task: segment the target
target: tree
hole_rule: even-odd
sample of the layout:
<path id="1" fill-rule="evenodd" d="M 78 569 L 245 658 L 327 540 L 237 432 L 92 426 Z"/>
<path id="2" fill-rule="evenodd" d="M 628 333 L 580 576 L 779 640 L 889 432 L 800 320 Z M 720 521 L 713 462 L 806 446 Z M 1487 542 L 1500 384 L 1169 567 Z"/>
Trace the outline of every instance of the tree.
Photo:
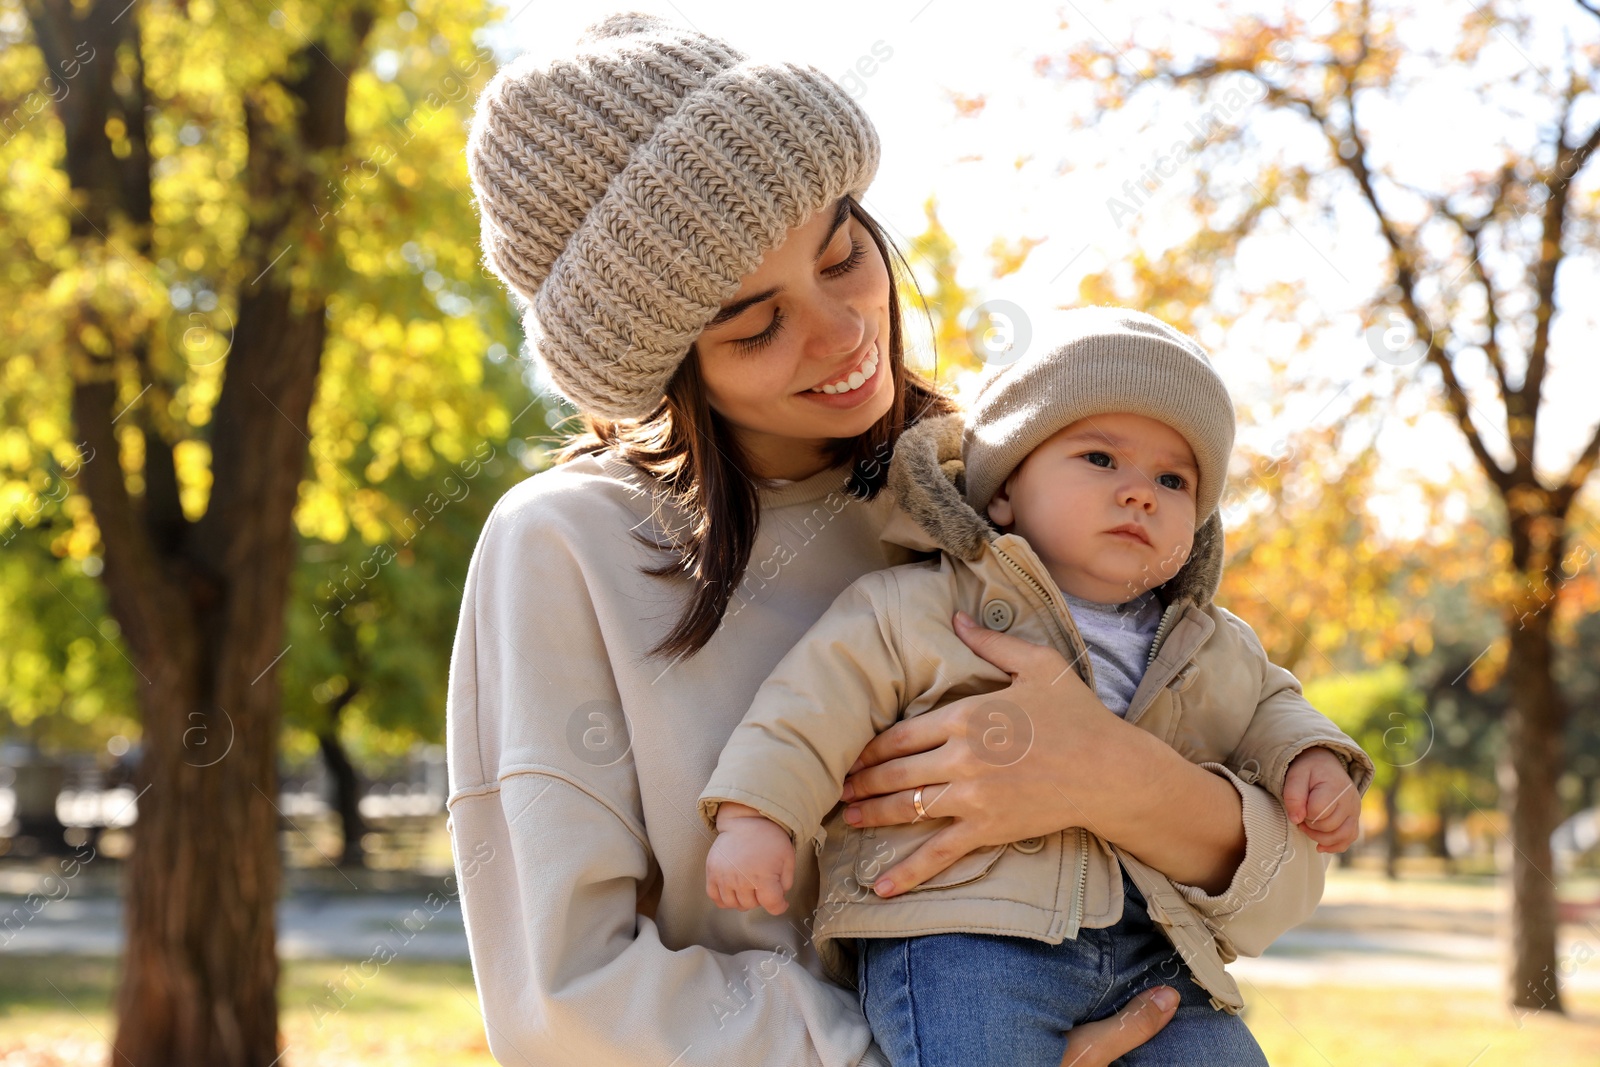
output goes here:
<path id="1" fill-rule="evenodd" d="M 1549 838 L 1562 813 L 1556 786 L 1567 709 L 1552 672 L 1552 619 L 1571 582 L 1590 561 L 1569 542 L 1570 512 L 1600 459 L 1600 427 L 1587 428 L 1572 458 L 1557 470 L 1533 462 L 1549 445 L 1550 373 L 1559 352 L 1584 344 L 1578 305 L 1561 287 L 1576 257 L 1593 250 L 1598 222 L 1590 160 L 1600 141 L 1592 116 L 1600 51 L 1590 3 L 1566 11 L 1589 43 L 1564 46 L 1505 4 L 1465 4 L 1453 48 L 1441 51 L 1420 42 L 1440 39 L 1439 12 L 1411 15 L 1352 0 L 1334 0 L 1311 24 L 1290 11 L 1273 18 L 1244 14 L 1209 32 L 1215 44 L 1197 52 L 1096 39 L 1039 63 L 1042 71 L 1093 82 L 1101 115 L 1146 94 L 1186 93 L 1226 115 L 1250 99 L 1273 122 L 1204 122 L 1204 138 L 1177 146 L 1115 199 L 1135 215 L 1149 194 L 1168 180 L 1189 190 L 1193 232 L 1130 270 L 1090 280 L 1085 295 L 1112 292 L 1141 306 L 1203 304 L 1237 261 L 1265 241 L 1299 240 L 1279 223 L 1295 211 L 1301 226 L 1323 225 L 1328 247 L 1359 225 L 1377 277 L 1364 307 L 1368 341 L 1381 364 L 1419 367 L 1416 379 L 1438 400 L 1505 513 L 1505 534 L 1489 578 L 1507 639 L 1509 812 L 1514 843 L 1511 999 L 1519 1007 L 1562 1009 L 1556 966 L 1556 904 Z M 1392 117 L 1418 85 L 1449 68 L 1474 78 L 1456 105 L 1477 110 L 1454 128 L 1480 136 L 1482 166 L 1452 177 L 1402 172 L 1404 126 Z M 1557 71 L 1517 57 L 1554 55 Z"/>
<path id="2" fill-rule="evenodd" d="M 385 465 L 460 464 L 482 440 L 505 440 L 513 417 L 497 399 L 480 395 L 487 326 L 509 338 L 502 297 L 479 269 L 462 149 L 466 111 L 493 58 L 473 37 L 483 12 L 465 3 L 432 4 L 421 17 L 393 0 L 347 5 L 39 0 L 0 7 L 0 84 L 6 172 L 0 230 L 10 300 L 0 312 L 11 344 L 4 401 L 28 432 L 7 472 L 14 521 L 27 525 L 40 457 L 74 468 L 72 557 L 95 562 L 134 675 L 143 743 L 113 1064 L 195 1063 L 266 1066 L 279 1060 L 274 910 L 279 886 L 276 792 L 280 662 L 293 651 L 284 626 L 298 528 L 315 536 L 379 521 Z M 341 466 L 364 438 L 373 446 L 368 478 L 357 484 Z M 368 426 L 350 422 L 360 396 L 385 397 L 384 415 Z"/>
<path id="3" fill-rule="evenodd" d="M 982 354 L 974 348 L 970 324 L 980 299 L 977 291 L 960 283 L 955 277 L 961 261 L 954 240 L 939 219 L 936 199 L 930 196 L 923 204 L 926 228 L 908 241 L 905 254 L 908 265 L 919 275 L 916 287 L 932 332 L 931 342 L 935 360 L 933 369 L 936 379 L 947 380 L 954 373 L 982 368 Z"/>
<path id="4" fill-rule="evenodd" d="M 1558 670 L 1565 678 L 1564 690 L 1568 695 L 1574 710 L 1567 737 L 1572 769 L 1578 778 L 1577 807 L 1581 809 L 1600 806 L 1600 614 L 1590 612 L 1575 626 L 1571 641 L 1560 658 Z"/>
<path id="5" fill-rule="evenodd" d="M 496 499 L 529 471 L 514 455 L 538 462 L 522 438 L 481 442 L 472 454 L 454 466 L 438 466 L 418 478 L 403 464 L 383 482 L 387 504 L 377 521 L 336 541 L 302 536 L 289 616 L 289 642 L 305 654 L 284 660 L 285 726 L 312 736 L 334 785 L 334 806 L 343 835 L 339 865 L 359 865 L 364 861 L 361 839 L 365 829 L 359 808 L 362 785 L 356 755 L 391 755 L 416 743 L 442 741 L 446 681 L 461 592 L 474 545 Z M 510 404 L 523 384 L 514 374 L 500 373 L 484 387 Z M 359 479 L 373 455 L 365 446 L 345 466 Z"/>
<path id="6" fill-rule="evenodd" d="M 1410 554 L 1416 547 L 1384 533 L 1369 509 L 1378 457 L 1371 441 L 1348 457 L 1339 453 L 1339 430 L 1297 429 L 1263 450 L 1237 445 L 1228 483 L 1220 504 L 1229 557 L 1218 592 L 1218 601 L 1251 622 L 1273 662 L 1304 676 L 1383 662 L 1412 648 L 1426 649 L 1431 641 L 1430 620 L 1407 596 L 1422 584 Z M 1339 662 L 1341 648 L 1352 653 Z"/>
<path id="7" fill-rule="evenodd" d="M 1401 749 L 1414 753 L 1421 751 L 1415 744 L 1415 728 L 1422 720 L 1423 696 L 1413 685 L 1404 667 L 1395 661 L 1378 668 L 1351 674 L 1329 675 L 1307 685 L 1307 698 L 1316 706 L 1326 710 L 1339 726 L 1375 758 L 1374 787 L 1382 794 L 1385 812 L 1385 869 L 1389 879 L 1397 878 L 1397 861 L 1400 854 L 1399 819 L 1401 787 L 1415 761 L 1378 758 L 1380 754 Z"/>
<path id="8" fill-rule="evenodd" d="M 34 522 L 0 530 L 0 694 L 0 721 L 10 724 L 10 732 L 45 750 L 101 750 L 113 736 L 136 734 L 137 721 L 132 712 L 136 676 L 121 652 L 115 621 L 106 616 L 103 589 L 69 553 L 74 524 L 59 506 L 71 489 L 52 471 L 39 471 L 40 492 L 35 499 L 44 506 L 30 515 Z"/>
<path id="9" fill-rule="evenodd" d="M 1019 357 L 1031 339 L 1025 312 L 1006 301 L 985 301 L 980 287 L 963 285 L 956 276 L 962 261 L 956 243 L 939 218 L 936 198 L 931 196 L 923 204 L 926 228 L 905 241 L 905 264 L 914 286 L 903 285 L 902 299 L 914 304 L 925 314 L 933 360 L 930 371 L 936 382 L 973 381 L 991 365 L 1004 365 Z M 995 236 L 987 250 L 990 278 L 1001 279 L 1019 270 L 1044 239 L 1025 236 L 1013 241 Z"/>

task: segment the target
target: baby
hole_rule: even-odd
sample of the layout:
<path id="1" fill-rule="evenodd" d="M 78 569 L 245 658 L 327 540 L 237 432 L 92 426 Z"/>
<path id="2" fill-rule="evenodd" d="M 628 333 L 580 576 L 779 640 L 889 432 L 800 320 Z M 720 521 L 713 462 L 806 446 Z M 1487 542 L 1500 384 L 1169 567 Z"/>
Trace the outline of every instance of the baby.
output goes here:
<path id="1" fill-rule="evenodd" d="M 899 438 L 888 479 L 897 507 L 883 537 L 934 557 L 865 576 L 850 586 L 775 669 L 726 746 L 698 807 L 717 835 L 707 858 L 707 892 L 722 907 L 783 912 L 800 841 L 817 846 L 822 893 L 811 931 L 829 975 L 856 988 L 876 1039 L 894 1064 L 1059 1064 L 1071 1026 L 1112 1014 L 1144 988 L 1163 983 L 1180 991 L 1180 1006 L 1170 1024 L 1121 1063 L 1266 1063 L 1238 1014 L 1244 1001 L 1224 965 L 1310 913 L 1322 893 L 1322 864 L 1286 864 L 1295 846 L 1337 852 L 1352 843 L 1373 765 L 1357 744 L 1306 703 L 1292 674 L 1270 663 L 1249 625 L 1211 602 L 1221 575 L 1222 539 L 1218 507 L 1234 434 L 1234 407 L 1198 343 L 1149 315 L 1111 307 L 1072 311 L 1064 344 L 1024 358 L 987 381 L 968 415 L 925 419 Z M 1083 827 L 974 851 L 911 891 L 887 897 L 872 892 L 881 871 L 947 825 L 918 791 L 915 823 L 861 830 L 848 825 L 837 805 L 846 771 L 869 739 L 895 722 L 961 698 L 1005 689 L 1011 679 L 954 636 L 953 613 L 1060 651 L 1110 710 L 1232 783 L 1241 794 L 1248 847 L 1231 885 L 1221 895 L 1179 884 Z M 1022 711 L 999 697 L 979 709 L 996 744 L 983 757 L 1006 765 L 1027 757 Z M 1245 783 L 1258 784 L 1297 816 L 1288 832 L 1276 804 Z M 1249 902 L 1255 919 L 1226 920 Z"/>

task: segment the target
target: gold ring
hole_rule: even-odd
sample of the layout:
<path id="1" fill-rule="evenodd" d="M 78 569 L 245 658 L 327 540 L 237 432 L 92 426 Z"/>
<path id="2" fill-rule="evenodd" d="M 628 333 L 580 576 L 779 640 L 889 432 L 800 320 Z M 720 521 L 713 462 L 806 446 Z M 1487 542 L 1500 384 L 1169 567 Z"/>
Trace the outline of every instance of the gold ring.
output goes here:
<path id="1" fill-rule="evenodd" d="M 913 806 L 919 819 L 928 817 L 927 813 L 923 807 L 922 798 L 923 787 L 919 785 L 913 794 Z"/>

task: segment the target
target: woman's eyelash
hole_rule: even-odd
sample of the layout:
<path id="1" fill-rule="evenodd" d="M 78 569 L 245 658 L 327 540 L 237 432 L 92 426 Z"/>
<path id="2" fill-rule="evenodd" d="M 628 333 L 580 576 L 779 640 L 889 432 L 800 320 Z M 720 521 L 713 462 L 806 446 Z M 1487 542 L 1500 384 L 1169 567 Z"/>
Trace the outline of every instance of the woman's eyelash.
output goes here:
<path id="1" fill-rule="evenodd" d="M 741 352 L 749 352 L 763 347 L 771 343 L 779 333 L 784 318 L 781 307 L 774 309 L 774 316 L 771 324 L 761 333 L 748 338 L 736 339 L 732 342 Z"/>
<path id="2" fill-rule="evenodd" d="M 780 331 L 783 317 L 781 308 L 776 308 L 772 323 L 760 334 L 747 338 L 737 339 L 732 342 L 741 352 L 749 352 L 764 347 L 772 342 Z M 823 273 L 831 277 L 841 275 L 855 269 L 860 263 L 865 254 L 865 247 L 860 241 L 852 242 L 852 251 L 849 257 L 832 267 L 826 269 Z"/>
<path id="3" fill-rule="evenodd" d="M 847 273 L 858 266 L 865 254 L 865 247 L 863 243 L 858 241 L 852 241 L 852 251 L 847 259 L 825 270 L 824 274 L 833 277 Z"/>

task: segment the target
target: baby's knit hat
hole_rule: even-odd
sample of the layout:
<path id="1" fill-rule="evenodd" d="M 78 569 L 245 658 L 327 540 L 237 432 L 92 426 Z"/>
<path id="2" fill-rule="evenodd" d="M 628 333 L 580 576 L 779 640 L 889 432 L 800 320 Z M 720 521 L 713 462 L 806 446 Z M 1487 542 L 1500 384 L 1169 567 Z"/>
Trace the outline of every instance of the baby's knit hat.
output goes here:
<path id="1" fill-rule="evenodd" d="M 1067 330 L 1065 341 L 1048 350 L 1036 348 L 986 381 L 969 409 L 963 443 L 967 501 L 981 514 L 1007 478 L 1037 446 L 1073 422 L 1093 415 L 1125 412 L 1147 416 L 1172 427 L 1188 441 L 1199 467 L 1196 525 L 1202 524 L 1214 513 L 1222 494 L 1235 431 L 1235 412 L 1226 388 L 1200 344 L 1180 331 L 1146 313 L 1115 307 L 1076 308 L 1063 316 Z"/>
<path id="2" fill-rule="evenodd" d="M 586 30 L 573 51 L 553 61 L 517 60 L 496 74 L 478 101 L 468 141 L 469 173 L 480 207 L 486 265 L 522 300 L 524 327 L 555 387 L 583 411 L 609 418 L 642 417 L 655 407 L 695 338 L 760 261 L 790 230 L 845 194 L 864 195 L 879 163 L 879 141 L 870 120 L 841 86 L 815 68 L 788 63 L 757 63 L 715 38 L 646 15 L 614 14 Z"/>

